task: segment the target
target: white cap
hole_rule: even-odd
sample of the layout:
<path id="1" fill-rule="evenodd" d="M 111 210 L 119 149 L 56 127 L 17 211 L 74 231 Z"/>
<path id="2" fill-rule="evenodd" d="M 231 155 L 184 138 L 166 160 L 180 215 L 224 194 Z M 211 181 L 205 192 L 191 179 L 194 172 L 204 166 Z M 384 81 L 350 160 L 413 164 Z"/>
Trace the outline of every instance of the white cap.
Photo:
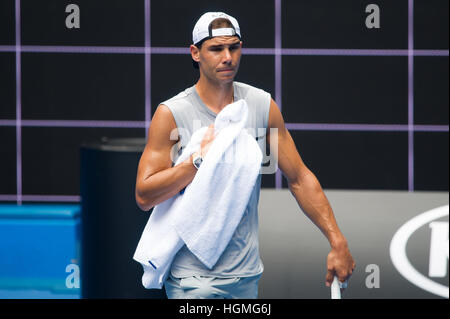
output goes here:
<path id="1" fill-rule="evenodd" d="M 203 39 L 218 36 L 232 36 L 236 35 L 241 38 L 240 28 L 238 23 L 236 19 L 222 12 L 207 12 L 201 16 L 195 25 L 193 31 L 193 43 L 196 44 L 203 40 Z M 229 20 L 234 28 L 222 28 L 218 29 L 210 30 L 209 26 L 213 20 L 219 18 L 224 18 Z"/>

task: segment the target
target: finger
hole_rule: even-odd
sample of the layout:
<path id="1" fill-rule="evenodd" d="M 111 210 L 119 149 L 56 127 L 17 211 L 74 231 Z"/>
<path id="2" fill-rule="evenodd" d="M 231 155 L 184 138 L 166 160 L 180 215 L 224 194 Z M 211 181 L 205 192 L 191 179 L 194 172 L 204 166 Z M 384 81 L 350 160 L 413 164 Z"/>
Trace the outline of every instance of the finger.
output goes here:
<path id="1" fill-rule="evenodd" d="M 337 275 L 339 282 L 340 289 L 341 293 L 347 288 L 348 284 L 348 279 L 350 276 L 351 275 L 347 275 L 347 276 L 341 273 L 341 275 L 340 276 L 338 272 Z"/>
<path id="2" fill-rule="evenodd" d="M 342 284 L 346 284 L 347 281 L 350 275 L 348 275 L 344 273 L 337 273 L 336 276 L 337 274 L 340 283 Z"/>
<path id="3" fill-rule="evenodd" d="M 326 286 L 329 287 L 330 287 L 333 281 L 334 275 L 334 271 L 332 270 L 328 270 L 326 276 Z"/>

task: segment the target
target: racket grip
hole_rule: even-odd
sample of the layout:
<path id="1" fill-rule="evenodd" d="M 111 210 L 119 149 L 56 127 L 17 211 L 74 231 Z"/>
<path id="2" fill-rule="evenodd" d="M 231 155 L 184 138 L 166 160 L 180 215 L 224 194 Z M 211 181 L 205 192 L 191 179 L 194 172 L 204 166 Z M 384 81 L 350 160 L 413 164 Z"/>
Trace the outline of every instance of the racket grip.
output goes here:
<path id="1" fill-rule="evenodd" d="M 332 281 L 331 288 L 331 299 L 341 299 L 341 294 L 339 282 L 337 276 L 334 276 L 333 283 Z"/>

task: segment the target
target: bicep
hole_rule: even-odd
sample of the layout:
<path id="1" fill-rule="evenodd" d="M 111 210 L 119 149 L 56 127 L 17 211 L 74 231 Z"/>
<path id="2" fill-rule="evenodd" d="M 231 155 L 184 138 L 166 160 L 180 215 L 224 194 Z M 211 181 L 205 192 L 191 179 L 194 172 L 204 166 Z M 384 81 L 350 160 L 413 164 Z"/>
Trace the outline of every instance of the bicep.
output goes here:
<path id="1" fill-rule="evenodd" d="M 172 114 L 166 105 L 160 105 L 155 112 L 148 133 L 148 140 L 145 148 L 140 160 L 138 170 L 138 181 L 143 180 L 160 171 L 172 167 L 172 151 L 178 139 L 178 135 L 176 129 L 176 124 Z"/>

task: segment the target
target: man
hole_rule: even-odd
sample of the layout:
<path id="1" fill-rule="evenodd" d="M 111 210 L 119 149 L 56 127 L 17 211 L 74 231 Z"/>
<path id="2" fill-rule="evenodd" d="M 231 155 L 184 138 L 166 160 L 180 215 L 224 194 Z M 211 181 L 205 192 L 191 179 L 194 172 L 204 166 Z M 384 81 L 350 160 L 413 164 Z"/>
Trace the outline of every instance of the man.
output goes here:
<path id="1" fill-rule="evenodd" d="M 355 266 L 345 238 L 338 227 L 332 210 L 316 177 L 304 164 L 289 133 L 285 127 L 281 112 L 269 93 L 245 84 L 233 81 L 239 67 L 242 45 L 240 28 L 236 19 L 224 13 L 208 12 L 199 19 L 193 30 L 193 43 L 190 47 L 194 67 L 199 68 L 200 78 L 194 86 L 159 105 L 153 117 L 148 136 L 148 142 L 139 163 L 136 185 L 136 200 L 139 207 L 145 211 L 170 198 L 182 190 L 192 181 L 201 162 L 214 140 L 213 125 L 216 115 L 229 104 L 240 99 L 245 99 L 249 107 L 248 128 L 264 128 L 262 136 L 257 136 L 259 140 L 266 141 L 278 157 L 278 165 L 287 178 L 290 190 L 301 208 L 327 238 L 331 247 L 327 260 L 326 286 L 330 286 L 335 274 L 342 283 L 348 280 Z M 261 179 L 261 174 L 257 181 L 245 212 L 230 242 L 213 269 L 208 269 L 184 246 L 177 254 L 173 262 L 170 275 L 165 285 L 168 298 L 257 298 L 257 283 L 264 269 L 259 254 L 257 209 Z M 185 146 L 194 130 L 203 126 L 210 126 L 202 141 L 200 149 L 187 160 L 174 167 L 177 145 Z M 274 151 L 270 141 L 277 138 L 278 149 Z"/>

